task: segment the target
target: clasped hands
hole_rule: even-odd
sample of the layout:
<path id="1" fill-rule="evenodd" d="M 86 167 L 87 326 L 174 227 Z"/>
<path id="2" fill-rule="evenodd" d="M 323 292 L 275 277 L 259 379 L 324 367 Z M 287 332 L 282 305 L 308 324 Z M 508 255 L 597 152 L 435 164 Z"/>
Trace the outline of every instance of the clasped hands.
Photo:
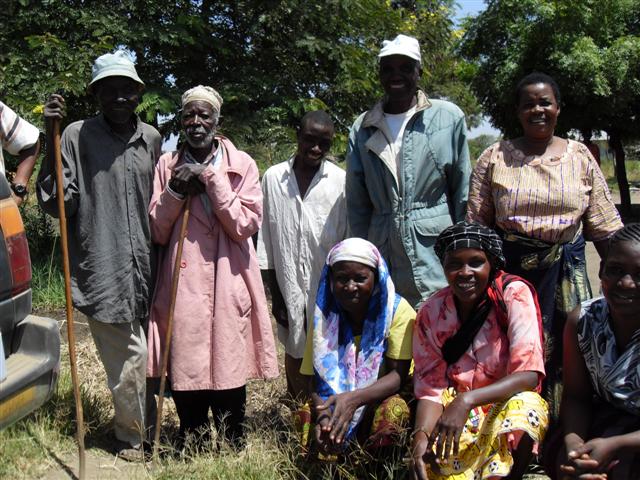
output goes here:
<path id="1" fill-rule="evenodd" d="M 576 439 L 571 439 L 565 442 L 567 453 L 567 462 L 562 464 L 560 467 L 564 479 L 597 480 L 607 480 L 607 471 L 614 467 L 617 463 L 614 456 L 619 447 L 616 436 L 608 438 L 598 438 L 592 439 L 586 442 Z"/>
<path id="2" fill-rule="evenodd" d="M 324 453 L 334 453 L 341 450 L 345 435 L 347 434 L 349 426 L 355 412 L 360 405 L 358 401 L 356 392 L 346 392 L 339 394 L 330 396 L 325 402 L 320 404 L 316 403 L 315 409 L 317 415 L 315 429 L 316 441 L 321 452 Z"/>
<path id="3" fill-rule="evenodd" d="M 199 164 L 183 164 L 173 169 L 173 173 L 168 186 L 176 193 L 180 195 L 188 195 L 195 196 L 205 192 L 205 186 L 199 177 L 206 167 L 205 165 Z"/>

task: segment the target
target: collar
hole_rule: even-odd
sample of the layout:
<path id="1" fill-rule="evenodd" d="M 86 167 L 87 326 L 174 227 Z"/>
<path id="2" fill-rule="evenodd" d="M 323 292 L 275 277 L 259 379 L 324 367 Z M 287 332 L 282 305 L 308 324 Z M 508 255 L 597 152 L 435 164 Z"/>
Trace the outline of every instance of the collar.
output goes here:
<path id="1" fill-rule="evenodd" d="M 384 124 L 384 104 L 386 103 L 387 97 L 385 96 L 375 104 L 373 108 L 366 112 L 362 122 L 362 127 L 369 127 L 373 126 L 379 128 Z M 418 89 L 416 94 L 417 98 L 417 101 L 415 113 L 425 110 L 431 107 L 432 105 L 427 96 L 421 89 Z"/>
<path id="2" fill-rule="evenodd" d="M 134 114 L 135 124 L 136 128 L 133 134 L 128 143 L 131 143 L 135 141 L 140 137 L 147 145 L 151 145 L 151 140 L 149 137 L 148 129 L 143 128 L 145 124 L 142 122 L 137 114 Z M 115 132 L 114 131 L 106 120 L 103 113 L 100 113 L 97 118 L 101 126 L 110 134 L 119 138 L 122 137 Z"/>
<path id="3" fill-rule="evenodd" d="M 329 174 L 325 170 L 325 163 L 329 161 L 330 156 L 325 156 L 322 160 L 319 167 L 318 171 L 315 173 L 314 177 L 325 177 Z M 293 166 L 294 166 L 296 154 L 293 154 L 286 163 L 288 167 L 286 172 L 289 176 L 294 174 Z"/>

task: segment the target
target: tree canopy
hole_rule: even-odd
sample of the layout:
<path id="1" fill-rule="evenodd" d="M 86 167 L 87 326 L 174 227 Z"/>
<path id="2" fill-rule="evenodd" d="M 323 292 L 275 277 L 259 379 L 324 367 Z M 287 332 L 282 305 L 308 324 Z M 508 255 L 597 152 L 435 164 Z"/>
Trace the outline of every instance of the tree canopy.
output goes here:
<path id="1" fill-rule="evenodd" d="M 66 96 L 70 121 L 92 114 L 96 110 L 86 92 L 92 62 L 97 56 L 117 48 L 125 48 L 135 56 L 138 71 L 147 86 L 139 111 L 147 121 L 157 124 L 159 115 L 170 115 L 178 109 L 180 93 L 196 84 L 208 84 L 218 89 L 224 98 L 222 130 L 243 147 L 254 144 L 273 144 L 291 139 L 291 128 L 306 110 L 326 108 L 334 117 L 342 137 L 357 114 L 370 107 L 381 93 L 377 78 L 377 55 L 382 40 L 402 32 L 419 37 L 422 45 L 425 73 L 421 84 L 430 95 L 446 97 L 456 102 L 467 112 L 470 124 L 479 121 L 479 107 L 472 93 L 456 73 L 466 67 L 456 58 L 453 48 L 456 39 L 452 19 L 452 0 L 393 1 L 375 0 L 330 0 L 318 3 L 289 0 L 245 1 L 179 0 L 164 2 L 125 0 L 10 0 L 4 26 L 0 33 L 0 97 L 23 113 L 32 111 L 50 92 L 59 91 Z M 161 130 L 164 135 L 178 130 L 176 120 L 163 125 Z M 30 119 L 36 120 L 37 110 Z"/>
<path id="2" fill-rule="evenodd" d="M 466 23 L 466 33 L 460 50 L 467 60 L 475 64 L 472 83 L 484 110 L 491 118 L 494 125 L 504 131 L 508 137 L 520 134 L 520 126 L 516 120 L 514 90 L 519 79 L 534 70 L 550 74 L 559 84 L 562 97 L 561 110 L 557 130 L 561 135 L 572 129 L 586 129 L 605 130 L 610 136 L 612 145 L 617 151 L 617 167 L 624 169 L 622 141 L 639 137 L 640 130 L 640 0 L 585 0 L 578 2 L 567 0 L 490 0 L 485 11 Z M 624 204 L 626 177 L 622 179 L 618 170 L 618 177 Z"/>

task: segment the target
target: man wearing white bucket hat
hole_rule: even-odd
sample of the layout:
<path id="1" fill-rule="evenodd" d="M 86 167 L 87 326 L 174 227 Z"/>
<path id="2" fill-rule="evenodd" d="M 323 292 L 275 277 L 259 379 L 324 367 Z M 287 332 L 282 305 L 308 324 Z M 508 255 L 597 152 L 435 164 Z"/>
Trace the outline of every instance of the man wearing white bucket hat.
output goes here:
<path id="1" fill-rule="evenodd" d="M 391 41 L 384 41 L 379 55 L 379 76 L 385 95 L 374 107 L 357 118 L 350 132 L 347 160 L 346 195 L 350 234 L 367 239 L 376 245 L 387 262 L 399 293 L 415 307 L 431 294 L 446 285 L 443 272 L 433 248 L 437 235 L 448 226 L 464 219 L 470 171 L 464 114 L 457 106 L 447 101 L 430 99 L 417 86 L 422 72 L 420 48 L 417 39 L 401 34 Z"/>
<path id="2" fill-rule="evenodd" d="M 63 132 L 61 140 L 65 199 L 72 283 L 73 305 L 87 316 L 93 338 L 106 372 L 115 410 L 114 427 L 118 454 L 127 460 L 142 459 L 142 443 L 145 438 L 146 373 L 147 347 L 143 325 L 147 320 L 152 290 L 152 258 L 148 211 L 152 190 L 155 163 L 160 153 L 161 137 L 155 128 L 142 122 L 135 113 L 144 85 L 126 52 L 120 51 L 96 58 L 88 89 L 96 98 L 101 112 L 98 116 L 70 124 Z M 55 180 L 54 151 L 49 148 L 38 177 L 37 190 L 40 205 L 49 215 L 58 216 Z M 64 118 L 64 98 L 54 93 L 46 102 L 44 112 L 47 128 L 47 139 L 52 139 L 52 120 Z"/>

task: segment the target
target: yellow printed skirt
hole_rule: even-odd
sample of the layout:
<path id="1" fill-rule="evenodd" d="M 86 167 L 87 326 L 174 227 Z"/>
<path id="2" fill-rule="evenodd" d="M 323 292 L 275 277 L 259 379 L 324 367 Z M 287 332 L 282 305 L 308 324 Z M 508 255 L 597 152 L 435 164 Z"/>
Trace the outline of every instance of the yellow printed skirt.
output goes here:
<path id="1" fill-rule="evenodd" d="M 429 480 L 484 480 L 508 476 L 514 463 L 510 446 L 512 438 L 519 438 L 522 433 L 528 434 L 538 445 L 543 439 L 548 427 L 548 405 L 537 393 L 528 391 L 516 394 L 506 401 L 496 403 L 483 407 L 474 408 L 470 413 L 460 438 L 458 456 L 450 457 L 447 464 L 431 464 L 427 467 Z M 455 391 L 451 387 L 443 393 L 442 400 L 444 406 L 448 405 L 456 396 Z"/>

